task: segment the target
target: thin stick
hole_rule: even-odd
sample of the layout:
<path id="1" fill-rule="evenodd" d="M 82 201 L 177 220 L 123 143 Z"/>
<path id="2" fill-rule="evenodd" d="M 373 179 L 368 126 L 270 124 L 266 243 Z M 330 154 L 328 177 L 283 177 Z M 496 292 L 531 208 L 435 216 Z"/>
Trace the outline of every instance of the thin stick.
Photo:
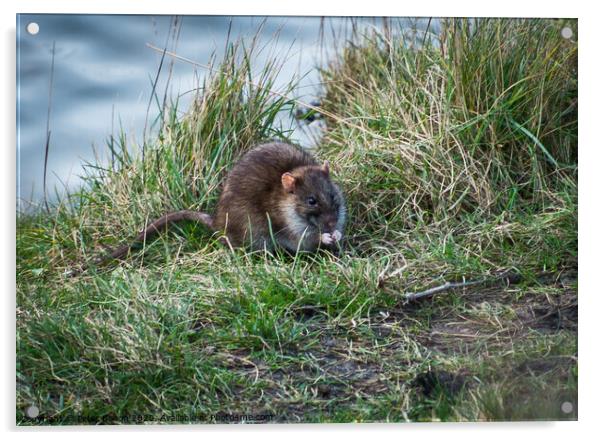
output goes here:
<path id="1" fill-rule="evenodd" d="M 297 104 L 315 111 L 329 117 L 338 122 L 341 123 L 377 138 L 386 139 L 386 138 L 378 134 L 365 129 L 344 119 L 317 106 L 306 103 L 295 98 L 292 98 L 285 94 L 271 90 L 266 90 L 270 94 L 285 98 Z M 146 46 L 154 50 L 165 54 L 177 59 L 208 70 L 211 72 L 216 72 L 212 67 L 195 61 L 172 52 L 157 47 L 147 42 Z M 261 89 L 266 88 L 258 84 L 249 80 L 246 80 L 247 83 Z"/>
<path id="2" fill-rule="evenodd" d="M 406 301 L 413 301 L 432 296 L 438 293 L 457 288 L 462 288 L 470 286 L 493 283 L 497 281 L 505 280 L 509 284 L 514 284 L 518 282 L 522 279 L 521 275 L 511 272 L 505 272 L 493 278 L 485 278 L 478 280 L 473 280 L 461 282 L 447 282 L 442 285 L 431 288 L 420 292 L 410 293 L 404 295 Z"/>

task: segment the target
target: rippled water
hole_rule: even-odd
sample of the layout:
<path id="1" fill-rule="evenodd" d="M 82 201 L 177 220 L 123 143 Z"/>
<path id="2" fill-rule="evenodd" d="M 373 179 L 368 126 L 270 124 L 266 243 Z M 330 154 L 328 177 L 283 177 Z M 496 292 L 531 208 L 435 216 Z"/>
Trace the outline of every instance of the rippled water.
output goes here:
<path id="1" fill-rule="evenodd" d="M 22 14 L 17 17 L 17 131 L 18 147 L 17 198 L 22 201 L 18 209 L 28 209 L 31 200 L 36 206 L 43 197 L 42 184 L 52 51 L 55 44 L 55 55 L 50 120 L 51 138 L 47 180 L 50 199 L 55 193 L 55 188 L 60 192 L 78 185 L 83 163 L 94 159 L 94 146 L 100 152 L 106 151 L 105 142 L 113 130 L 116 134 L 120 124 L 134 141 L 141 141 L 153 80 L 160 62 L 161 54 L 148 48 L 147 42 L 165 48 L 174 17 L 165 16 L 73 15 L 42 15 Z M 251 39 L 261 26 L 261 43 L 267 47 L 254 61 L 256 70 L 260 71 L 265 61 L 272 55 L 285 60 L 276 84 L 286 84 L 295 75 L 303 75 L 297 96 L 310 101 L 319 91 L 316 85 L 319 79 L 315 66 L 321 61 L 320 38 L 321 19 L 316 17 L 246 17 L 186 16 L 181 19 L 176 53 L 201 63 L 207 63 L 214 52 L 220 58 L 230 29 L 230 40 L 241 38 Z M 175 62 L 170 84 L 172 95 L 180 94 L 195 87 L 195 72 L 201 77 L 206 73 L 187 63 Z M 349 20 L 329 17 L 326 21 L 326 45 L 341 37 L 341 30 Z M 26 25 L 32 22 L 39 23 L 39 34 L 31 35 L 26 32 Z M 303 145 L 309 141 L 301 130 L 295 130 L 293 137 Z M 361 19 L 361 26 L 380 26 L 380 19 Z M 167 76 L 165 68 L 157 90 L 163 90 Z"/>

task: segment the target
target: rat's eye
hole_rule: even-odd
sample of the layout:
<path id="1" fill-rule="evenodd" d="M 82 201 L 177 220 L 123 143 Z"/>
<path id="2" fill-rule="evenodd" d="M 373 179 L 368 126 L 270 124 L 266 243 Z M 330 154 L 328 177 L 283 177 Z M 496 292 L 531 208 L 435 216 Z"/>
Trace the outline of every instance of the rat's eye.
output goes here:
<path id="1" fill-rule="evenodd" d="M 316 206 L 317 202 L 317 200 L 312 196 L 311 196 L 307 198 L 307 204 L 310 206 Z"/>

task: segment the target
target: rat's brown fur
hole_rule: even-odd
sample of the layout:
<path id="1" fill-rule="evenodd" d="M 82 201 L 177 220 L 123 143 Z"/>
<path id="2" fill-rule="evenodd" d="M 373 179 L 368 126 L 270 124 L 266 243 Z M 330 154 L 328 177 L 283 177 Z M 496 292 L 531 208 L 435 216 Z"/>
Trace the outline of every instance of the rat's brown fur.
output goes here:
<path id="1" fill-rule="evenodd" d="M 320 237 L 337 232 L 339 237 L 344 227 L 346 211 L 343 196 L 339 188 L 330 180 L 328 164 L 319 165 L 310 154 L 286 143 L 274 142 L 260 145 L 246 153 L 234 166 L 227 176 L 214 217 L 202 212 L 186 210 L 169 213 L 154 221 L 138 234 L 133 243 L 120 246 L 100 260 L 118 259 L 126 256 L 134 244 L 146 241 L 153 235 L 166 229 L 171 224 L 183 221 L 196 221 L 204 224 L 213 231 L 222 232 L 226 241 L 235 247 L 248 246 L 255 250 L 280 247 L 294 254 L 297 250 L 314 251 L 324 244 L 329 245 L 333 243 L 330 237 L 326 242 Z"/>
<path id="2" fill-rule="evenodd" d="M 214 223 L 215 230 L 223 231 L 233 246 L 249 245 L 252 249 L 273 248 L 275 244 L 295 253 L 298 247 L 302 250 L 316 250 L 320 243 L 320 231 L 332 232 L 337 225 L 339 209 L 343 217 L 339 226 L 342 230 L 344 219 L 344 205 L 341 192 L 330 179 L 327 167 L 320 166 L 310 154 L 288 144 L 280 143 L 267 143 L 259 146 L 250 151 L 233 167 L 228 176 L 218 203 Z M 306 203 L 306 199 L 311 196 L 317 199 L 317 207 L 309 207 Z M 309 223 L 308 217 L 323 217 L 321 225 Z"/>

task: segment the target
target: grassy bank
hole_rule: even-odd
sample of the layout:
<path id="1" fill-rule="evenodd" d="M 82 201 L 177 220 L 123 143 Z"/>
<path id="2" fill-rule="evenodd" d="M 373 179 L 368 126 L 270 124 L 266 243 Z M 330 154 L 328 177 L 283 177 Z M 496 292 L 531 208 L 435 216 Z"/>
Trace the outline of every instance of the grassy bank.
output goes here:
<path id="1" fill-rule="evenodd" d="M 138 422 L 143 415 L 154 421 L 184 420 L 227 421 L 229 416 L 265 414 L 280 422 L 575 419 L 577 406 L 577 44 L 560 36 L 562 26 L 576 27 L 576 22 L 499 20 L 468 21 L 446 21 L 440 34 L 406 39 L 384 34 L 354 35 L 336 59 L 322 68 L 325 90 L 322 102 L 327 130 L 315 154 L 329 162 L 348 199 L 349 219 L 344 251 L 339 257 L 326 253 L 291 258 L 227 250 L 202 226 L 186 225 L 149 243 L 120 263 L 94 268 L 79 276 L 67 279 L 62 273 L 135 235 L 147 221 L 173 209 L 213 210 L 222 178 L 237 157 L 261 139 L 287 137 L 276 125 L 276 114 L 293 108 L 294 102 L 270 92 L 277 63 L 255 76 L 251 72 L 252 50 L 235 45 L 202 86 L 191 108 L 181 117 L 175 108 L 164 112 L 158 136 L 142 146 L 131 145 L 127 135 L 109 140 L 109 164 L 90 166 L 85 188 L 56 205 L 51 212 L 20 216 L 17 225 L 17 423 Z M 408 303 L 403 295 L 462 279 L 491 278 L 507 270 L 522 274 L 522 282 L 510 286 L 498 283 L 448 291 L 432 298 Z M 31 420 L 23 412 L 32 404 L 41 409 L 40 419 Z M 573 412 L 563 413 L 561 403 L 572 402 Z"/>

